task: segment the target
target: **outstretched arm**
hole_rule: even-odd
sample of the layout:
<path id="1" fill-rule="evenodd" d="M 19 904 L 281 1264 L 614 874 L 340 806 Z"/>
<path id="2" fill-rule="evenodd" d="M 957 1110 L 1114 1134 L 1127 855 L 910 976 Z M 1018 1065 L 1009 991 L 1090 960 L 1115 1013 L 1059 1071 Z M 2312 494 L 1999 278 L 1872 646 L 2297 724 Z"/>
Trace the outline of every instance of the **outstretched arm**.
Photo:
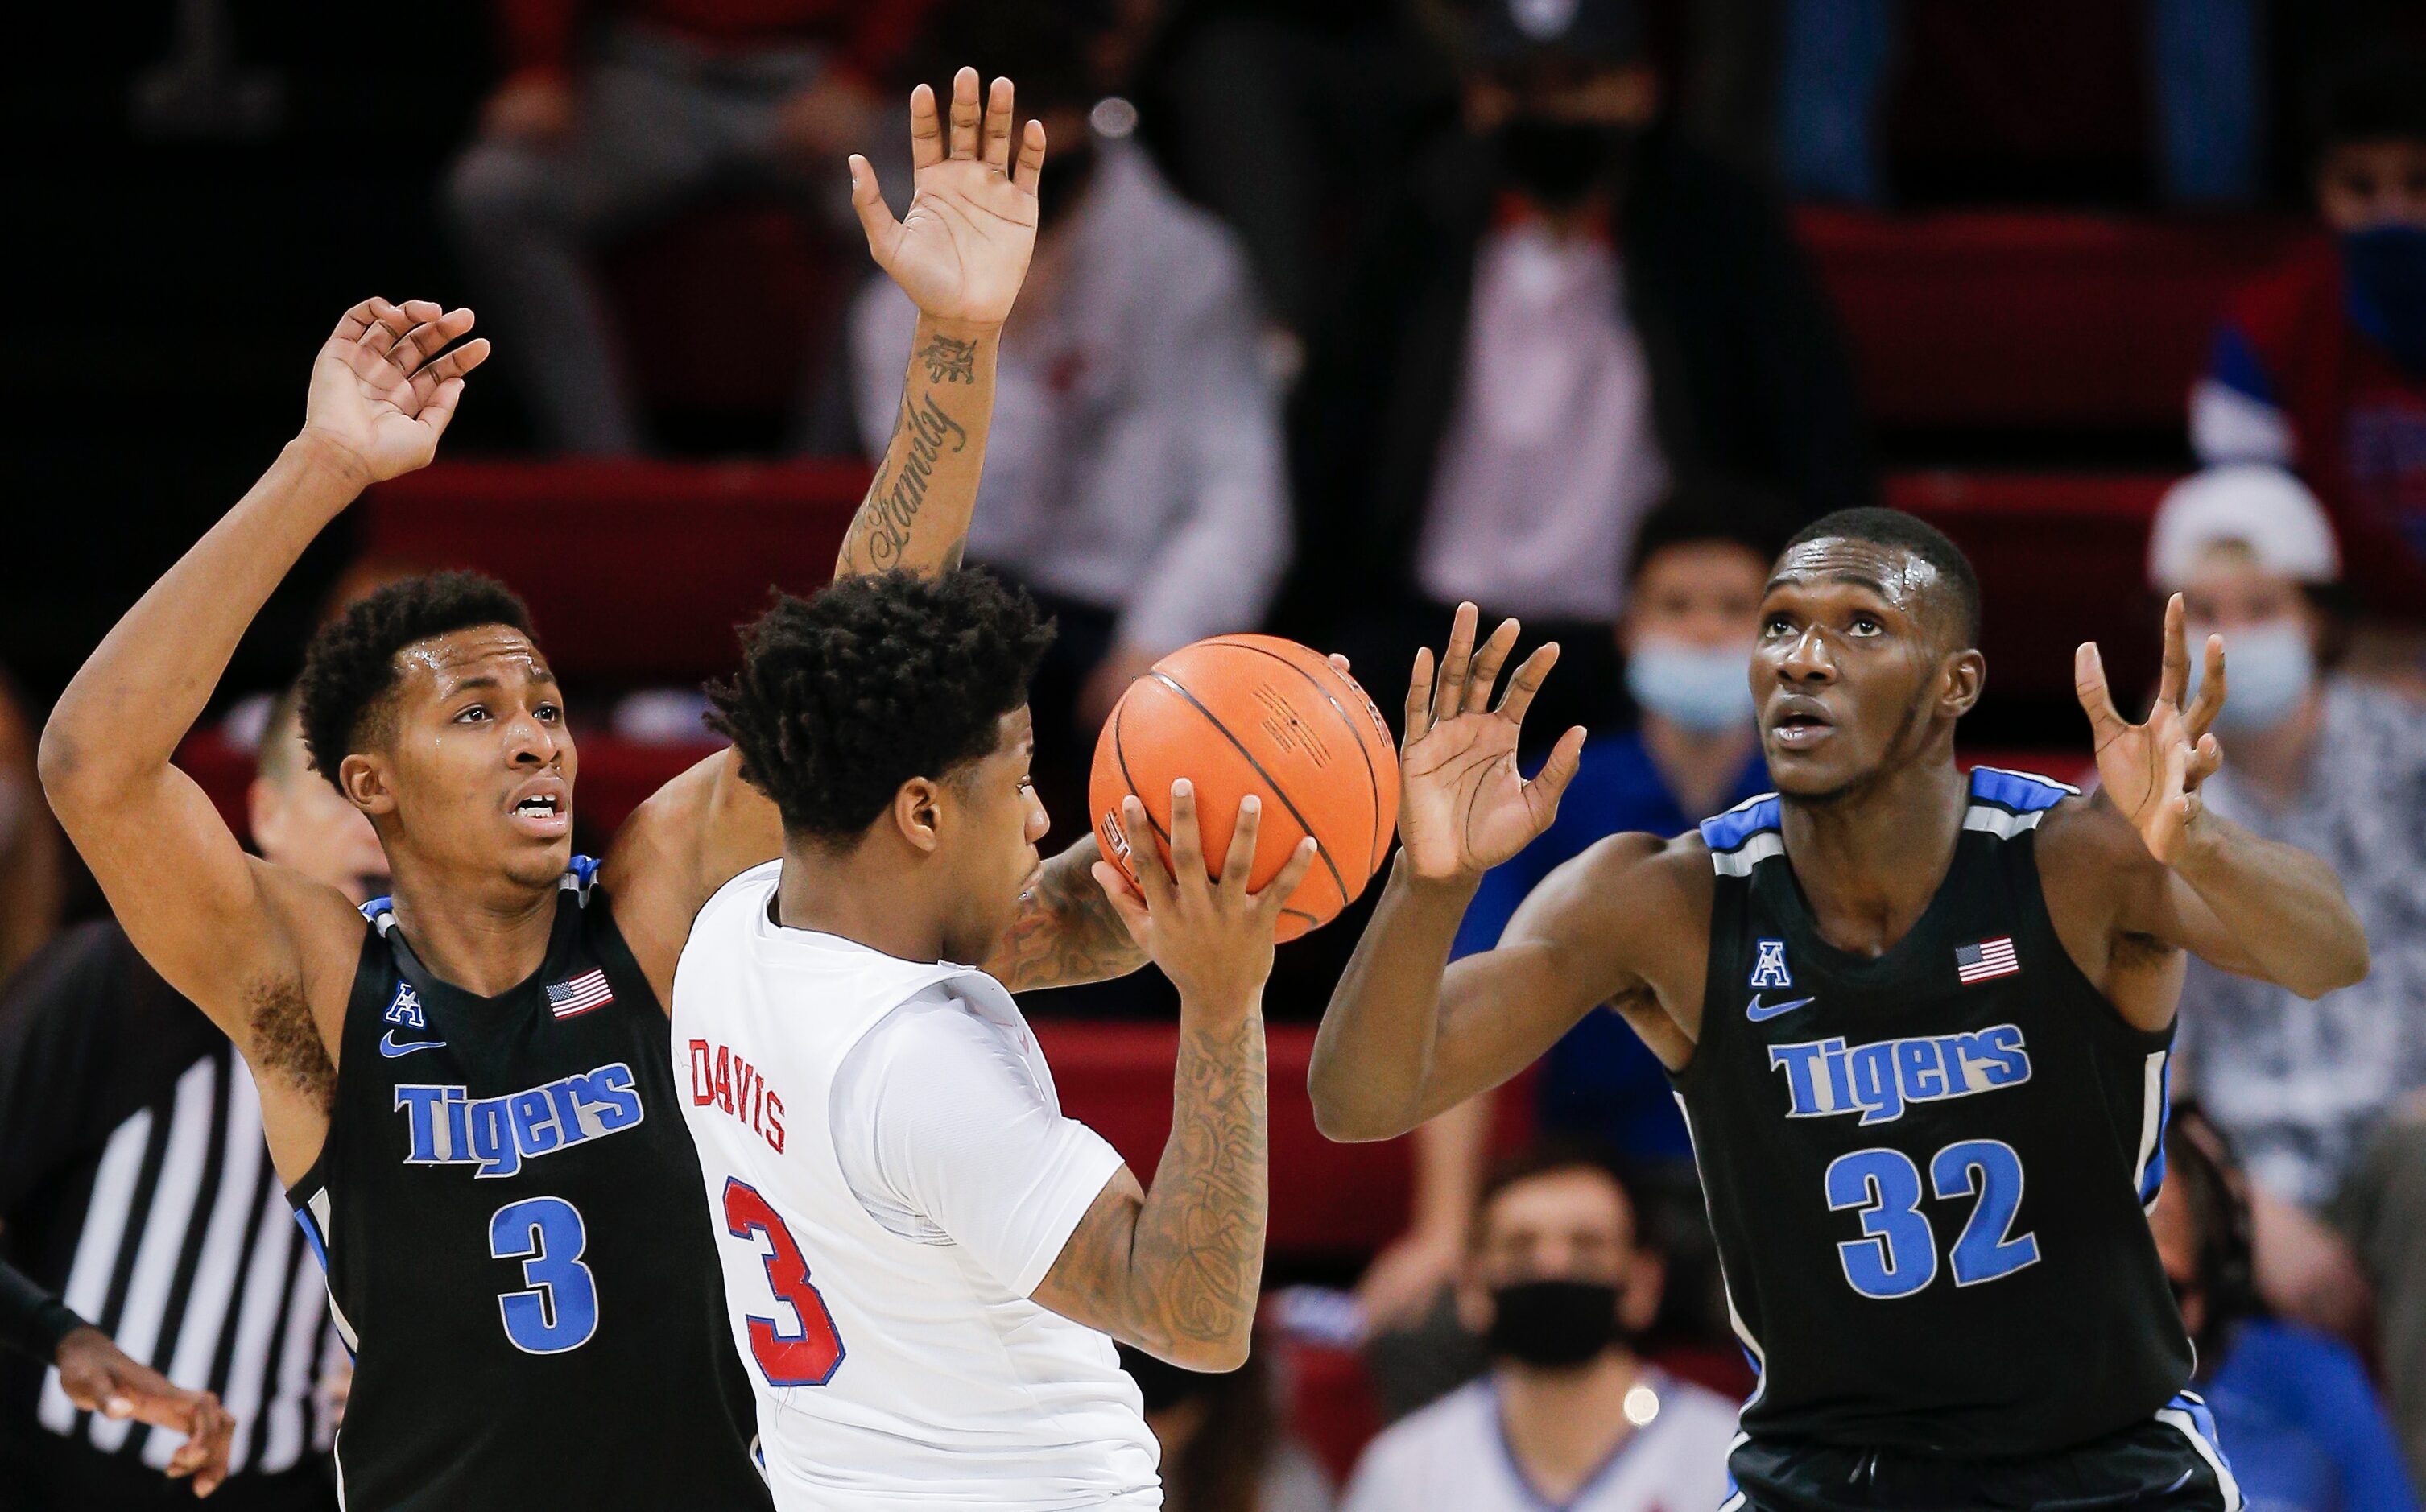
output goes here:
<path id="1" fill-rule="evenodd" d="M 1033 1296 L 1037 1303 L 1189 1369 L 1235 1370 L 1247 1357 L 1260 1285 L 1269 1205 L 1266 1049 L 1260 993 L 1271 965 L 1279 910 L 1311 866 L 1316 849 L 1308 839 L 1260 893 L 1247 891 L 1260 813 L 1253 796 L 1243 801 L 1220 880 L 1209 880 L 1200 844 L 1192 788 L 1183 780 L 1173 785 L 1170 870 L 1151 846 L 1134 857 L 1145 900 L 1140 905 L 1108 863 L 1095 873 L 1122 915 L 1181 992 L 1181 1018 L 1172 1131 L 1148 1192 L 1124 1166 L 1091 1206 Z M 1141 803 L 1124 799 L 1129 833 L 1151 833 Z"/>
<path id="2" fill-rule="evenodd" d="M 1038 222 L 1036 189 L 1045 152 L 1042 124 L 1027 121 L 1013 155 L 1013 83 L 997 78 L 981 110 L 977 71 L 964 68 L 955 76 L 947 140 L 931 88 L 920 84 L 911 97 L 915 194 L 906 217 L 897 221 L 885 204 L 872 167 L 858 154 L 849 159 L 853 198 L 874 259 L 914 301 L 920 312 L 896 423 L 875 476 L 848 531 L 836 563 L 836 576 L 892 570 L 947 571 L 959 565 L 975 505 L 992 411 L 1001 330 L 1027 268 Z"/>
<path id="3" fill-rule="evenodd" d="M 359 938 L 360 921 L 340 893 L 248 857 L 200 788 L 170 764 L 176 747 L 203 708 L 245 629 L 310 540 L 367 485 L 427 464 L 456 406 L 466 375 L 487 356 L 488 343 L 476 340 L 446 349 L 472 329 L 472 312 L 371 298 L 347 313 L 314 364 L 304 427 L 266 475 L 115 626 L 64 691 L 41 737 L 40 774 L 51 804 L 138 948 L 162 974 L 227 1030 L 267 1082 L 312 1085 L 328 1064 L 317 1044 L 288 1033 L 308 966 L 303 939 L 321 922 L 339 938 Z M 334 964 L 350 969 L 350 945 Z"/>
<path id="4" fill-rule="evenodd" d="M 1441 1018 L 1443 976 L 1460 920 L 1485 870 L 1512 857 L 1549 825 L 1578 761 L 1582 731 L 1563 733 L 1538 779 L 1525 782 L 1514 764 L 1522 716 L 1557 657 L 1555 644 L 1543 646 L 1516 668 L 1497 709 L 1490 706 L 1495 685 L 1516 639 L 1517 624 L 1505 620 L 1480 647 L 1475 645 L 1476 610 L 1462 604 L 1436 675 L 1431 648 L 1418 651 L 1406 703 L 1401 752 L 1400 851 L 1375 911 L 1322 1018 L 1308 1078 L 1318 1124 L 1332 1139 L 1367 1140 L 1393 1137 L 1459 1100 L 1440 1097 L 1431 1073 Z M 1493 951 L 1461 963 L 1461 975 L 1502 975 L 1515 964 Z"/>
<path id="5" fill-rule="evenodd" d="M 2182 601 L 2176 594 L 2166 606 L 2163 667 L 2158 696 L 2145 722 L 2131 725 L 2115 710 L 2094 642 L 2077 651 L 2077 691 L 2093 725 L 2102 795 L 2138 833 L 2155 865 L 2123 876 L 2118 929 L 2186 950 L 2224 969 L 2263 979 L 2311 999 L 2365 978 L 2369 962 L 2365 932 L 2328 863 L 2308 852 L 2263 838 L 2206 811 L 2198 788 L 2222 766 L 2223 751 L 2210 728 L 2226 697 L 2224 645 L 2219 635 L 2208 639 L 2201 686 L 2186 710 L 2181 706 L 2190 669 Z"/>

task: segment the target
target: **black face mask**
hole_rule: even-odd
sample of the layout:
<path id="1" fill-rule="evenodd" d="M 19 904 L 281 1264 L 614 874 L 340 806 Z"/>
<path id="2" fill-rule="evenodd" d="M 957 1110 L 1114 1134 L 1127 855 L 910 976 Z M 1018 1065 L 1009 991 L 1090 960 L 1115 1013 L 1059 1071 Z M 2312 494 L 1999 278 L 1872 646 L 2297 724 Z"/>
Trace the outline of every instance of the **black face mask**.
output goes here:
<path id="1" fill-rule="evenodd" d="M 1494 1315 L 1484 1342 L 1491 1353 L 1529 1366 L 1551 1369 L 1573 1368 L 1590 1361 L 1613 1343 L 1629 1338 L 1617 1314 L 1618 1290 L 1610 1283 L 1563 1279 L 1536 1279 L 1500 1287 L 1493 1291 Z"/>
<path id="2" fill-rule="evenodd" d="M 1512 186 L 1550 209 L 1571 208 L 1594 189 L 1614 183 L 1627 156 L 1632 135 L 1622 127 L 1531 115 L 1518 115 L 1499 129 L 1497 144 L 1503 174 Z"/>
<path id="3" fill-rule="evenodd" d="M 1098 155 L 1093 140 L 1083 140 L 1077 144 L 1053 152 L 1040 178 L 1038 188 L 1040 229 L 1052 226 L 1067 216 L 1081 201 L 1097 167 Z"/>

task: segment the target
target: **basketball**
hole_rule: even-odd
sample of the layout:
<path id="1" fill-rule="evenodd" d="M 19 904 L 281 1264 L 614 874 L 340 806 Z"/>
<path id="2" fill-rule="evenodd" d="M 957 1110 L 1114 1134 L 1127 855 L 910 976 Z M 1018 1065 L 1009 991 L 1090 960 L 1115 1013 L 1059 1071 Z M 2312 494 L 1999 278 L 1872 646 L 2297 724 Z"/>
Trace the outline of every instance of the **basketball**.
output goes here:
<path id="1" fill-rule="evenodd" d="M 1318 842 L 1318 859 L 1281 915 L 1276 938 L 1290 941 L 1331 920 L 1360 894 L 1385 857 L 1395 828 L 1400 778 L 1394 740 L 1381 714 L 1359 684 L 1309 648 L 1279 637 L 1239 633 L 1195 642 L 1164 657 L 1129 687 L 1107 721 L 1094 756 L 1089 796 L 1102 850 L 1135 883 L 1131 845 L 1120 819 L 1122 798 L 1134 792 L 1145 806 L 1157 848 L 1169 862 L 1170 786 L 1182 776 L 1193 782 L 1207 869 L 1218 875 L 1242 798 L 1256 794 L 1264 809 L 1251 884 L 1259 889 L 1279 872 L 1304 834 Z"/>

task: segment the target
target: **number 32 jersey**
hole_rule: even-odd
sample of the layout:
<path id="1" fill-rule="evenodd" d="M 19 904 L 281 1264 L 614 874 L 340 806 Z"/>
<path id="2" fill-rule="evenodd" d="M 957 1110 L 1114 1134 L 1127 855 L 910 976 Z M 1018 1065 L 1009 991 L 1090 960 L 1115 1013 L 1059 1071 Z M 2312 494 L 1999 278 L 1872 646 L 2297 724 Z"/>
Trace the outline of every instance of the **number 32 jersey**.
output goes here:
<path id="1" fill-rule="evenodd" d="M 728 883 L 699 914 L 676 972 L 671 1050 L 723 1271 L 732 1345 L 755 1391 L 766 1471 L 780 1509 L 978 1506 L 1003 1512 L 1160 1505 L 1156 1446 L 1108 1338 L 1029 1299 L 1121 1159 L 1097 1134 L 1061 1115 L 1048 1067 L 1009 993 L 984 973 L 947 963 L 904 961 L 837 936 L 779 925 L 772 913 L 782 863 L 768 863 Z"/>
<path id="2" fill-rule="evenodd" d="M 712 1236 L 697 1208 L 698 1168 L 665 1062 L 666 1017 L 616 926 L 593 861 L 578 857 L 561 883 L 547 955 L 530 980 L 494 998 L 475 997 L 432 975 L 414 955 L 385 899 L 374 900 L 343 1032 L 338 1089 L 323 1153 L 288 1197 L 326 1263 L 333 1314 L 358 1365 L 335 1454 L 345 1504 L 357 1510 L 461 1512 L 544 1507 L 639 1507 L 764 1512 L 770 1499 L 751 1455 L 747 1390 L 724 1345 Z"/>
<path id="3" fill-rule="evenodd" d="M 1676 1085 L 1692 1136 L 1736 1325 L 1761 1375 L 1741 1424 L 1754 1436 L 1967 1457 L 2042 1455 L 2150 1421 L 2189 1378 L 2192 1357 L 2143 1212 L 2159 1186 L 2170 1035 L 2130 1027 L 2067 956 L 2045 907 L 2034 850 L 2036 826 L 2073 789 L 2024 775 L 1977 768 L 1951 870 L 1914 927 L 1881 957 L 1864 959 L 1822 940 L 1785 855 L 1777 797 L 1756 798 L 1700 827 L 1718 873 L 1701 1039 Z"/>

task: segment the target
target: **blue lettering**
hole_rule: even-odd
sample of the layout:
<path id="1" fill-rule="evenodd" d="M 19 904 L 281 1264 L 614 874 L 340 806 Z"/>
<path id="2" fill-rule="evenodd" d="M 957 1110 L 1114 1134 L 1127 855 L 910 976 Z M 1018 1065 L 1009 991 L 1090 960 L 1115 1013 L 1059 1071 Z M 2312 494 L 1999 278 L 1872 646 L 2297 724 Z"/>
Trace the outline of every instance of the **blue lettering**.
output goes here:
<path id="1" fill-rule="evenodd" d="M 467 1106 L 472 1134 L 471 1153 L 481 1168 L 478 1174 L 484 1177 L 510 1176 L 520 1168 L 520 1155 L 513 1139 L 506 1099 L 479 1099 Z"/>
<path id="2" fill-rule="evenodd" d="M 1855 1104 L 1852 1088 L 1846 1043 L 1841 1037 L 1824 1042 L 1823 1048 L 1830 1078 L 1831 1095 L 1828 1110 L 1833 1113 L 1851 1110 Z"/>
<path id="3" fill-rule="evenodd" d="M 546 1088 L 542 1087 L 516 1094 L 509 1100 L 516 1145 L 525 1158 L 551 1151 L 563 1142 L 554 1122 L 554 1110 Z"/>
<path id="4" fill-rule="evenodd" d="M 396 1087 L 396 1107 L 407 1112 L 410 1146 L 407 1163 L 437 1163 L 445 1159 L 437 1148 L 435 1111 L 445 1088 L 433 1086 L 399 1086 Z"/>
<path id="5" fill-rule="evenodd" d="M 1854 1099 L 1864 1109 L 1861 1120 L 1864 1125 L 1899 1119 L 1904 1110 L 1904 1100 L 1896 1077 L 1896 1041 L 1884 1041 L 1852 1048 L 1848 1055 L 1852 1064 Z"/>
<path id="6" fill-rule="evenodd" d="M 575 1095 L 595 1111 L 601 1133 L 612 1133 L 640 1122 L 644 1114 L 629 1068 L 621 1062 L 600 1068 L 585 1076 L 571 1079 L 576 1084 Z"/>
<path id="7" fill-rule="evenodd" d="M 446 1114 L 449 1141 L 446 1151 L 441 1158 L 450 1162 L 463 1162 L 471 1159 L 466 1107 L 466 1088 L 460 1086 L 445 1087 L 445 1110 Z"/>
<path id="8" fill-rule="evenodd" d="M 2003 1086 L 2026 1080 L 2029 1075 L 2029 1063 L 2024 1049 L 2022 1034 L 2016 1025 L 1997 1025 L 1981 1032 L 1977 1038 L 1989 1054 L 1989 1063 L 1982 1068 L 1985 1080 L 1990 1086 Z"/>
<path id="9" fill-rule="evenodd" d="M 1949 1095 L 1946 1080 L 1939 1067 L 1937 1046 L 1934 1040 L 1915 1038 L 1897 1041 L 1898 1067 L 1905 1098 L 1912 1102 L 1933 1101 Z"/>
<path id="10" fill-rule="evenodd" d="M 1787 1071 L 1789 1094 L 1789 1116 L 1807 1117 L 1826 1111 L 1820 1106 L 1813 1070 L 1821 1056 L 1821 1046 L 1815 1043 L 1778 1045 L 1771 1047 L 1771 1069 L 1783 1068 Z"/>

